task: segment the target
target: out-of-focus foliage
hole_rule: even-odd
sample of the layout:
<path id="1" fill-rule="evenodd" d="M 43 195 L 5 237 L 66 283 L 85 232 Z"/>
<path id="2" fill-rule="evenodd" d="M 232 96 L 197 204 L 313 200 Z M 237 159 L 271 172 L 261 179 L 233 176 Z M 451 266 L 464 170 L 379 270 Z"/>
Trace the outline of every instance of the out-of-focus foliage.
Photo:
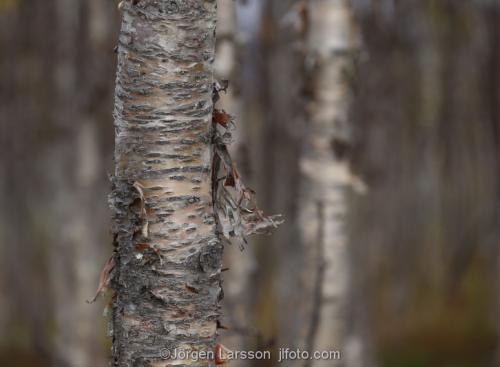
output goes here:
<path id="1" fill-rule="evenodd" d="M 104 320 L 101 316 L 103 306 L 88 306 L 85 301 L 93 296 L 98 280 L 99 270 L 110 251 L 107 199 L 109 187 L 107 172 L 112 169 L 111 155 L 113 136 L 112 116 L 115 61 L 113 50 L 116 40 L 118 13 L 114 1 L 90 0 L 75 0 L 13 1 L 1 0 L 0 6 L 0 187 L 0 365 L 19 366 L 106 366 L 107 343 Z"/>
<path id="2" fill-rule="evenodd" d="M 19 5 L 19 3 L 23 0 L 0 0 L 0 12 L 3 11 L 7 11 Z"/>
<path id="3" fill-rule="evenodd" d="M 356 272 L 373 325 L 374 339 L 390 365 L 427 366 L 473 366 L 492 365 L 497 350 L 498 306 L 498 233 L 500 126 L 499 31 L 500 9 L 496 2 L 454 1 L 382 1 L 359 7 L 357 11 L 365 42 L 364 54 L 360 57 L 356 85 L 356 99 L 353 115 L 358 132 L 355 165 L 367 180 L 370 192 L 352 208 L 352 234 L 356 266 L 364 271 Z"/>

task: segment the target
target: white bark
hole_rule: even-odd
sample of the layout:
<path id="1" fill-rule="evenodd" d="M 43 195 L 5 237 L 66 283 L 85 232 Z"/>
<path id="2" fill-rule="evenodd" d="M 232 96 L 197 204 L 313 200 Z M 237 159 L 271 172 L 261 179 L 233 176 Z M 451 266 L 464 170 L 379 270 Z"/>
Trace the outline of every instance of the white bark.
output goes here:
<path id="1" fill-rule="evenodd" d="M 349 167 L 349 153 L 352 134 L 349 119 L 351 92 L 348 76 L 353 66 L 353 54 L 358 46 L 350 8 L 347 0 L 310 0 L 308 4 L 309 21 L 308 26 L 306 66 L 310 81 L 311 97 L 308 107 L 308 124 L 304 138 L 303 151 L 300 161 L 301 183 L 299 222 L 302 234 L 302 240 L 307 249 L 307 259 L 305 281 L 310 290 L 310 326 L 305 335 L 306 346 L 313 351 L 339 350 L 343 353 L 346 347 L 348 310 L 349 261 L 345 225 L 347 206 L 347 188 L 354 186 L 360 187 Z M 318 360 L 309 362 L 311 367 L 346 365 L 344 360 Z"/>

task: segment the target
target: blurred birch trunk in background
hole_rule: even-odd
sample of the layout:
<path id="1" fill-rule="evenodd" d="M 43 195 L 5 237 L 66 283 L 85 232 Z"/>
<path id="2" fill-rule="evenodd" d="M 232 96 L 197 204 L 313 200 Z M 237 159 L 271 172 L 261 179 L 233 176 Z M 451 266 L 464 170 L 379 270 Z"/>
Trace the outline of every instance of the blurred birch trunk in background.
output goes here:
<path id="1" fill-rule="evenodd" d="M 248 127 L 248 147 L 252 176 L 257 182 L 256 188 L 259 193 L 259 200 L 267 211 L 282 213 L 286 221 L 272 237 L 263 237 L 254 242 L 258 267 L 253 278 L 253 317 L 257 335 L 254 346 L 259 349 L 273 349 L 276 353 L 279 346 L 295 347 L 298 333 L 304 326 L 300 313 L 301 305 L 304 299 L 299 279 L 302 254 L 295 219 L 297 207 L 298 175 L 298 160 L 304 112 L 304 104 L 301 95 L 303 87 L 302 68 L 303 53 L 299 48 L 300 30 L 284 23 L 284 18 L 299 1 L 293 0 L 268 0 L 261 3 L 259 33 L 254 46 L 245 56 L 253 63 L 253 74 L 249 76 L 245 88 L 249 89 L 251 100 L 244 103 L 249 110 L 245 115 Z M 273 361 L 256 361 L 254 366 L 274 366 Z M 292 365 L 292 360 L 286 363 Z"/>
<path id="2" fill-rule="evenodd" d="M 40 2 L 13 1 L 6 5 L 0 3 L 2 64 L 0 70 L 2 82 L 1 97 L 5 103 L 0 106 L 2 183 L 1 201 L 7 209 L 1 219 L 7 224 L 1 228 L 3 258 L 6 262 L 1 278 L 6 280 L 10 296 L 2 298 L 2 314 L 7 317 L 2 330 L 7 339 L 1 342 L 0 365 L 25 365 L 82 367 L 106 365 L 104 321 L 101 317 L 103 306 L 93 307 L 84 302 L 95 294 L 99 272 L 110 244 L 107 198 L 109 183 L 105 173 L 111 162 L 112 120 L 110 116 L 114 75 L 114 45 L 116 25 L 116 6 L 112 1 L 51 0 Z"/>
<path id="3" fill-rule="evenodd" d="M 47 233 L 50 237 L 49 257 L 50 281 L 53 292 L 53 307 L 56 331 L 54 339 L 55 366 L 83 367 L 103 362 L 103 341 L 96 337 L 100 322 L 97 310 L 84 302 L 95 293 L 97 279 L 106 243 L 102 226 L 107 223 L 105 211 L 99 210 L 101 204 L 95 201 L 103 198 L 103 190 L 102 163 L 98 145 L 97 127 L 86 110 L 89 87 L 83 81 L 90 71 L 88 58 L 91 53 L 89 36 L 86 30 L 89 25 L 89 14 L 86 2 L 81 0 L 56 0 L 53 21 L 55 34 L 65 36 L 55 44 L 55 66 L 53 75 L 55 106 L 53 117 L 56 125 L 65 131 L 65 137 L 52 142 L 52 149 L 44 162 L 49 176 L 49 186 L 53 190 L 54 198 L 48 207 L 55 216 L 46 218 L 50 227 Z"/>
<path id="4" fill-rule="evenodd" d="M 256 55 L 249 56 L 257 70 L 254 100 L 244 102 L 252 107 L 246 117 L 251 128 L 248 141 L 252 149 L 252 166 L 263 187 L 257 187 L 266 209 L 283 213 L 286 219 L 281 229 L 271 238 L 261 238 L 256 244 L 259 268 L 255 282 L 256 302 L 253 312 L 260 338 L 257 343 L 258 348 L 282 347 L 344 351 L 344 344 L 349 332 L 347 303 L 351 295 L 348 289 L 349 264 L 346 233 L 343 227 L 346 205 L 346 191 L 353 185 L 359 189 L 362 185 L 351 173 L 349 168 L 351 129 L 348 122 L 352 94 L 350 82 L 355 54 L 359 47 L 356 30 L 347 2 L 303 1 L 269 1 L 263 4 L 260 42 Z M 303 365 L 305 361 L 287 361 L 287 365 Z"/>
<path id="5" fill-rule="evenodd" d="M 350 167 L 353 128 L 350 119 L 350 109 L 352 102 L 352 76 L 354 69 L 354 57 L 360 46 L 351 9 L 347 0 L 309 0 L 307 4 L 307 24 L 305 69 L 308 89 L 307 120 L 300 161 L 300 182 L 298 223 L 305 252 L 305 264 L 301 270 L 306 287 L 301 290 L 307 301 L 307 313 L 309 318 L 301 338 L 303 347 L 311 351 L 326 351 L 337 350 L 342 353 L 342 360 L 312 360 L 308 366 L 348 366 L 347 360 L 350 284 L 350 274 L 349 243 L 346 218 L 348 210 L 348 190 L 353 189 L 360 191 L 364 190 L 363 184 L 353 174 Z M 360 366 L 358 362 L 351 366 Z"/>

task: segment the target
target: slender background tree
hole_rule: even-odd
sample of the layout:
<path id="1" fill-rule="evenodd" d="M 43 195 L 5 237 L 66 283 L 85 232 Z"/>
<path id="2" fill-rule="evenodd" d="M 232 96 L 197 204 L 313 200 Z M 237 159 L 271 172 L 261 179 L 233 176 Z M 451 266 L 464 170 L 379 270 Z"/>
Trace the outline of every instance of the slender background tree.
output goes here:
<path id="1" fill-rule="evenodd" d="M 109 250 L 109 214 L 106 202 L 109 186 L 107 171 L 111 166 L 112 120 L 110 116 L 115 63 L 113 51 L 117 29 L 116 4 L 110 1 L 47 0 L 43 2 L 0 1 L 0 95 L 3 101 L 0 106 L 0 198 L 1 208 L 0 243 L 2 264 L 0 274 L 2 292 L 0 310 L 0 364 L 16 366 L 101 366 L 106 362 L 107 349 L 102 308 L 88 306 L 85 302 L 95 291 L 100 266 Z"/>
<path id="2" fill-rule="evenodd" d="M 360 43 L 357 27 L 348 1 L 328 0 L 312 0 L 304 4 L 306 41 L 305 69 L 307 80 L 307 117 L 299 162 L 301 176 L 300 181 L 298 224 L 304 249 L 303 283 L 308 302 L 305 306 L 308 327 L 303 329 L 301 347 L 311 351 L 336 350 L 343 351 L 343 357 L 340 361 L 316 360 L 306 365 L 317 366 L 346 365 L 347 355 L 350 266 L 347 226 L 348 197 L 349 191 L 361 192 L 365 190 L 364 185 L 352 172 L 350 165 L 353 131 L 350 110 L 353 100 L 353 84 L 354 61 L 359 53 Z"/>

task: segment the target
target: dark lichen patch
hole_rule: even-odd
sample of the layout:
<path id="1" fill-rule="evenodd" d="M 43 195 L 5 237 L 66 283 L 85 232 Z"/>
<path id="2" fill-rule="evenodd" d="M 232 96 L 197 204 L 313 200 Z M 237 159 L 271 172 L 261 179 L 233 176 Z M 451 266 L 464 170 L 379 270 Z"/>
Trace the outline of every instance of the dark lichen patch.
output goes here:
<path id="1" fill-rule="evenodd" d="M 149 192 L 153 192 L 162 191 L 163 189 L 163 187 L 161 186 L 154 186 L 146 188 L 143 189 L 145 193 Z"/>
<path id="2" fill-rule="evenodd" d="M 181 175 L 172 175 L 174 176 L 169 176 L 169 179 L 175 181 L 185 181 L 186 179 L 186 177 Z"/>
<path id="3" fill-rule="evenodd" d="M 212 242 L 207 245 L 201 249 L 199 259 L 200 265 L 204 272 L 211 274 L 214 272 L 219 271 L 221 267 L 221 260 L 223 248 L 222 244 L 219 242 Z"/>

